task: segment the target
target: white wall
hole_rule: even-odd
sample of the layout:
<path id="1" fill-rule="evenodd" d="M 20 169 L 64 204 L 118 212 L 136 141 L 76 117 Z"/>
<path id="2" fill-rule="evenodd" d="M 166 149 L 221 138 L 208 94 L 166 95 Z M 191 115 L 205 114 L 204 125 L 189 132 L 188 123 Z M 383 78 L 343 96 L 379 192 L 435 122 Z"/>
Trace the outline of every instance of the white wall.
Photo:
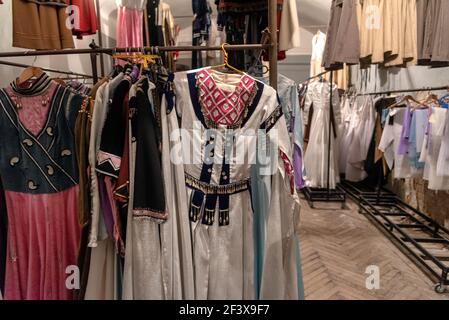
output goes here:
<path id="1" fill-rule="evenodd" d="M 288 52 L 288 59 L 280 64 L 280 72 L 286 73 L 297 81 L 303 81 L 307 76 L 311 50 L 311 39 L 318 30 L 326 31 L 331 0 L 297 0 L 301 30 L 301 47 Z M 33 64 L 37 66 L 46 67 L 62 70 L 69 70 L 82 73 L 91 73 L 90 55 L 69 56 L 39 56 L 34 62 L 34 57 L 7 58 L 3 59 L 26 64 Z M 190 0 L 165 0 L 171 7 L 177 23 L 182 29 L 179 39 L 181 45 L 191 45 L 191 26 L 193 18 Z M 115 0 L 100 0 L 100 9 L 102 25 L 103 47 L 115 47 L 116 8 Z M 4 0 L 4 4 L 0 6 L 0 52 L 23 50 L 12 47 L 12 15 L 11 0 Z M 23 69 L 0 65 L 0 86 L 4 87 L 18 75 Z M 98 36 L 89 36 L 81 40 L 75 40 L 75 48 L 87 48 L 93 38 L 99 44 Z M 108 70 L 110 59 L 105 55 L 106 70 Z M 215 7 L 214 2 L 210 0 L 212 7 Z"/>

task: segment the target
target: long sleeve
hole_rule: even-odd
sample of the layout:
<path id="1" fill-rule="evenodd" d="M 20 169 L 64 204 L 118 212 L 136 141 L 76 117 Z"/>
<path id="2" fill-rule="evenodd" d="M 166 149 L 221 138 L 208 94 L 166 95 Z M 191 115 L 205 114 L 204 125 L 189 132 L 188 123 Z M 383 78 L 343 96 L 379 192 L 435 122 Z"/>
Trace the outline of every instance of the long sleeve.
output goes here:
<path id="1" fill-rule="evenodd" d="M 166 292 L 166 299 L 182 300 L 183 299 L 190 300 L 195 299 L 194 284 L 194 273 L 191 236 L 190 231 L 190 222 L 188 219 L 188 211 L 187 192 L 185 186 L 185 178 L 183 165 L 174 164 L 172 160 L 172 152 L 179 151 L 178 156 L 182 157 L 180 148 L 181 144 L 181 135 L 179 131 L 178 117 L 175 108 L 181 115 L 183 101 L 183 97 L 187 97 L 181 92 L 177 92 L 176 107 L 174 104 L 174 98 L 168 92 L 162 99 L 161 113 L 162 119 L 162 133 L 163 137 L 162 150 L 162 167 L 164 179 L 164 188 L 166 196 L 166 208 L 168 216 L 167 221 L 162 226 L 161 239 L 162 245 L 165 249 L 162 257 L 164 285 Z"/>
<path id="2" fill-rule="evenodd" d="M 300 287 L 302 287 L 302 281 L 299 270 L 298 257 L 299 253 L 295 245 L 297 240 L 296 226 L 299 220 L 299 199 L 296 193 L 291 155 L 291 145 L 284 116 L 276 101 L 276 95 L 266 103 L 268 111 L 264 122 L 271 125 L 264 126 L 267 133 L 272 159 L 278 160 L 272 163 L 272 177 L 268 217 L 266 217 L 266 235 L 263 260 L 263 269 L 260 293 L 260 299 L 298 299 L 300 295 Z"/>

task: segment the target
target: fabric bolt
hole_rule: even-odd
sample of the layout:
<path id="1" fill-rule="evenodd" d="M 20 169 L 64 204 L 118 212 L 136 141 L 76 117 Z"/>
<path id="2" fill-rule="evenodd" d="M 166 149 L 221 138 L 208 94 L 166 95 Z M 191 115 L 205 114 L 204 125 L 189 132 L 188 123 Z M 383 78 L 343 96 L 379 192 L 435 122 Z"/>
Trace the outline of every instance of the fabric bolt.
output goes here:
<path id="1" fill-rule="evenodd" d="M 23 48 L 44 50 L 48 49 L 57 49 L 74 48 L 74 44 L 71 31 L 66 25 L 66 21 L 68 17 L 65 6 L 51 5 L 42 4 L 37 1 L 21 1 L 12 1 L 13 25 L 13 46 Z"/>

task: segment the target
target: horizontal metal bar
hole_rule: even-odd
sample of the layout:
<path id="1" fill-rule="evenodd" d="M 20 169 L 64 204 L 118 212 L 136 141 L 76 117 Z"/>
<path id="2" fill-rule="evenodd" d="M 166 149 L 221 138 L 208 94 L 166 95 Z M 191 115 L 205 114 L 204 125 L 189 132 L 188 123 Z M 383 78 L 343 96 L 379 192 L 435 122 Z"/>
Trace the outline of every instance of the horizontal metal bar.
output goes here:
<path id="1" fill-rule="evenodd" d="M 420 243 L 427 243 L 444 244 L 449 244 L 449 242 L 448 240 L 439 238 L 440 239 L 432 238 L 403 238 L 403 241 L 410 242 L 413 240 Z"/>
<path id="2" fill-rule="evenodd" d="M 0 57 L 10 57 L 33 56 L 69 55 L 76 54 L 90 54 L 94 53 L 99 54 L 129 53 L 142 52 L 151 52 L 151 50 L 157 50 L 162 52 L 183 51 L 218 51 L 222 50 L 222 46 L 163 46 L 163 47 L 119 48 L 106 48 L 84 49 L 49 50 L 30 51 L 8 52 L 0 52 Z M 248 50 L 267 49 L 271 47 L 271 45 L 253 44 L 247 44 L 243 45 L 226 45 L 225 48 L 227 51 L 242 50 Z"/>
<path id="3" fill-rule="evenodd" d="M 448 262 L 449 260 L 449 256 L 435 256 L 435 258 L 439 259 L 437 260 Z M 425 260 L 430 260 L 430 258 L 426 256 L 422 255 L 422 258 Z"/>
<path id="4" fill-rule="evenodd" d="M 425 225 L 408 224 L 398 224 L 396 225 L 400 228 L 409 229 L 429 229 L 429 227 Z"/>
<path id="5" fill-rule="evenodd" d="M 84 74 L 68 71 L 64 71 L 47 68 L 39 67 L 41 70 L 49 72 L 62 74 L 69 75 L 77 76 L 87 78 L 94 78 L 90 75 Z M 26 68 L 30 66 L 29 65 L 12 62 L 6 61 L 0 61 L 0 65 L 4 65 L 22 68 Z"/>
<path id="6" fill-rule="evenodd" d="M 449 90 L 449 85 L 447 86 L 433 87 L 413 89 L 390 90 L 386 91 L 377 92 L 363 93 L 357 94 L 357 96 L 376 95 L 392 94 L 399 93 L 421 92 L 424 91 L 436 91 Z"/>

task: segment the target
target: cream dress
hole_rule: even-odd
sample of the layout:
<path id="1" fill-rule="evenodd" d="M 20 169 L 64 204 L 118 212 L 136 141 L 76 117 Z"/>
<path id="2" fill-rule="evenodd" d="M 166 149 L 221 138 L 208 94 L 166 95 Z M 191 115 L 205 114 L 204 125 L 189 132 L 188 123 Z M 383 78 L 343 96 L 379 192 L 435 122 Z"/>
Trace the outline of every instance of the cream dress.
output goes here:
<path id="1" fill-rule="evenodd" d="M 309 84 L 306 99 L 303 117 L 303 123 L 310 126 L 310 133 L 309 142 L 305 154 L 304 163 L 306 174 L 306 184 L 311 187 L 316 188 L 327 188 L 327 172 L 329 171 L 330 182 L 330 188 L 334 189 L 339 181 L 339 161 L 338 150 L 339 144 L 332 131 L 331 133 L 330 158 L 330 171 L 328 170 L 329 125 L 330 119 L 330 89 L 329 82 L 316 81 Z M 337 87 L 333 84 L 333 95 L 332 102 L 337 134 L 341 122 L 340 109 L 340 100 Z M 313 104 L 313 112 L 312 123 L 308 123 L 310 109 Z"/>

